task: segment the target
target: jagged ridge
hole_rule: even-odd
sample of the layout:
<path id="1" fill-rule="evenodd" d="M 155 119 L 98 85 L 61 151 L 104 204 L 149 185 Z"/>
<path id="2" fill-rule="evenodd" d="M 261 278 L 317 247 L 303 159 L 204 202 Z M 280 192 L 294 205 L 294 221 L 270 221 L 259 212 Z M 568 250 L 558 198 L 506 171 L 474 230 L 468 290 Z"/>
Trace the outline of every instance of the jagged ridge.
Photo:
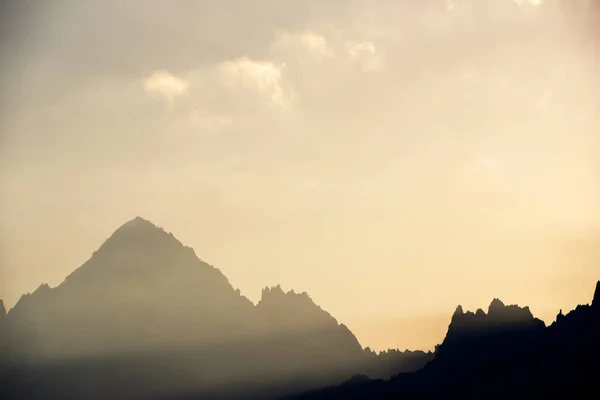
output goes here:
<path id="1" fill-rule="evenodd" d="M 199 259 L 191 248 L 185 246 L 172 235 L 143 218 L 137 217 L 118 228 L 85 263 L 54 288 L 44 284 L 31 294 L 24 295 L 7 316 L 16 340 L 12 342 L 15 358 L 35 364 L 41 359 L 60 365 L 74 365 L 75 360 L 89 360 L 87 370 L 94 371 L 96 360 L 105 359 L 110 366 L 97 366 L 102 370 L 126 371 L 138 369 L 140 365 L 163 378 L 129 382 L 130 390 L 158 391 L 170 387 L 201 389 L 207 385 L 222 385 L 240 380 L 258 382 L 268 379 L 301 376 L 305 378 L 297 389 L 339 381 L 365 369 L 371 374 L 391 374 L 404 370 L 417 361 L 401 366 L 402 357 L 398 355 L 398 369 L 379 367 L 348 328 L 314 303 L 307 293 L 283 292 L 280 286 L 265 289 L 259 302 L 255 305 L 233 288 L 225 276 L 217 269 Z M 68 375 L 79 374 L 81 369 L 74 366 L 74 371 L 69 370 Z M 83 382 L 78 389 L 90 397 Z M 98 379 L 110 379 L 99 371 Z M 168 365 L 178 365 L 175 370 Z"/>
<path id="2" fill-rule="evenodd" d="M 600 373 L 598 362 L 600 358 L 600 281 L 598 281 L 591 305 L 581 305 L 566 315 L 559 313 L 556 321 L 548 327 L 532 316 L 527 307 L 507 306 L 497 299 L 493 301 L 487 314 L 481 310 L 465 313 L 462 307 L 458 306 L 453 316 L 445 340 L 437 349 L 435 357 L 426 367 L 414 373 L 400 374 L 387 382 L 379 380 L 366 381 L 362 378 L 359 385 L 343 385 L 291 397 L 295 399 L 315 400 L 320 399 L 395 399 L 477 399 L 484 398 L 507 399 L 556 398 L 595 398 L 593 394 L 597 392 L 597 377 Z"/>

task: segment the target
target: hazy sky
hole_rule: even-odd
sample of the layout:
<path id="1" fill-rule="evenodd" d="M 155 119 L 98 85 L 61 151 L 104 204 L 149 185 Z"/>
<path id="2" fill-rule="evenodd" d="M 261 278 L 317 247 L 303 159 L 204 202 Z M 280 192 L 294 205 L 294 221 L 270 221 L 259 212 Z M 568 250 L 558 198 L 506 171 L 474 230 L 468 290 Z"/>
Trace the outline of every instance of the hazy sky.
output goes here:
<path id="1" fill-rule="evenodd" d="M 493 297 L 529 306 L 536 315 L 550 322 L 559 310 L 590 302 L 600 271 L 600 70 L 598 10 L 585 9 L 585 1 L 481 0 L 182 1 L 128 0 L 44 1 L 6 0 L 0 8 L 0 295 L 10 308 L 20 296 L 45 282 L 55 286 L 85 261 L 119 225 L 139 215 L 170 231 L 205 260 L 223 271 L 233 285 L 255 302 L 263 286 L 281 284 L 283 288 L 304 291 L 356 334 L 364 347 L 429 348 L 441 341 L 457 303 L 468 309 L 486 308 Z"/>

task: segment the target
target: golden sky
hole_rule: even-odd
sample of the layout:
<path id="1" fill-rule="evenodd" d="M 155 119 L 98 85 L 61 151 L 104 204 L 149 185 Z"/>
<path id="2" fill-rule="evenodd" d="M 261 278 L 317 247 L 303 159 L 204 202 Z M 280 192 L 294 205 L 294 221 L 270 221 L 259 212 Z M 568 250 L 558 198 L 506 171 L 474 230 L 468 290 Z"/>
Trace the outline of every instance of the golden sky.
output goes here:
<path id="1" fill-rule="evenodd" d="M 10 1 L 2 6 L 0 45 L 0 295 L 10 308 L 20 296 L 45 282 L 55 286 L 85 261 L 119 225 L 139 215 L 170 231 L 203 259 L 223 271 L 233 285 L 255 302 L 263 286 L 281 284 L 284 289 L 308 292 L 315 301 L 355 333 L 362 345 L 377 349 L 431 348 L 442 339 L 455 306 L 486 309 L 493 297 L 531 307 L 534 314 L 550 322 L 559 310 L 590 302 L 600 271 L 600 93 L 597 10 L 584 1 L 441 0 L 229 1 Z"/>

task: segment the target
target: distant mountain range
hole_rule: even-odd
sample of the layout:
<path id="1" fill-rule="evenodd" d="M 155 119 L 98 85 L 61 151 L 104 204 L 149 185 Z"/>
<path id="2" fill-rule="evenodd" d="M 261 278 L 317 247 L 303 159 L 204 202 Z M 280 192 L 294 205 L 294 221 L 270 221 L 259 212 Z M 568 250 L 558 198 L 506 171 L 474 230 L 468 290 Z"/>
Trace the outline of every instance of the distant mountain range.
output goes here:
<path id="1" fill-rule="evenodd" d="M 377 354 L 361 346 L 350 330 L 314 303 L 306 293 L 284 292 L 279 286 L 263 289 L 261 300 L 255 305 L 239 293 L 219 270 L 200 260 L 192 249 L 181 244 L 173 235 L 139 217 L 118 228 L 87 261 L 55 289 L 44 284 L 31 294 L 24 295 L 7 314 L 0 300 L 0 398 L 21 399 L 272 399 L 290 396 L 301 399 L 456 398 L 585 398 L 585 393 L 597 394 L 589 398 L 600 398 L 595 377 L 599 376 L 600 281 L 591 306 L 581 306 L 567 315 L 560 314 L 549 328 L 526 308 L 507 306 L 495 298 L 487 311 L 466 312 L 459 306 L 453 316 L 444 342 L 432 353 L 391 350 Z"/>
<path id="2" fill-rule="evenodd" d="M 360 371 L 374 377 L 387 378 L 400 372 L 418 370 L 434 357 L 432 353 L 391 351 L 378 354 L 363 348 L 349 329 L 315 304 L 306 293 L 284 292 L 279 286 L 263 290 L 261 300 L 255 305 L 231 286 L 226 277 L 217 269 L 200 260 L 192 249 L 181 244 L 173 235 L 138 217 L 119 227 L 85 263 L 54 289 L 44 284 L 31 294 L 24 295 L 6 316 L 3 306 L 0 310 L 0 338 L 5 362 L 2 368 L 7 381 L 1 388 L 10 391 L 10 398 L 86 398 L 153 398 L 194 395 L 204 398 L 229 398 L 243 394 L 247 397 L 272 398 L 341 382 Z"/>

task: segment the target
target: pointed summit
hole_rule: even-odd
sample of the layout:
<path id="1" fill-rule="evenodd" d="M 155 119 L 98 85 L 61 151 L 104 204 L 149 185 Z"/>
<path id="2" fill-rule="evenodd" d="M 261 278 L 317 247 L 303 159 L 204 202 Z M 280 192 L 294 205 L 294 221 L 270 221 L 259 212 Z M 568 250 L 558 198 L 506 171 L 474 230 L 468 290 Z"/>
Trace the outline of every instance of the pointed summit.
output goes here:
<path id="1" fill-rule="evenodd" d="M 126 246 L 129 249 L 136 247 L 143 247 L 147 249 L 157 246 L 160 248 L 167 246 L 184 246 L 170 233 L 166 232 L 160 227 L 141 217 L 138 216 L 120 226 L 105 242 L 101 247 L 100 251 L 107 247 L 113 249 Z"/>
<path id="2" fill-rule="evenodd" d="M 464 315 L 464 310 L 462 306 L 460 305 L 458 305 L 454 313 L 454 316 L 460 316 Z"/>
<path id="3" fill-rule="evenodd" d="M 600 281 L 598 281 L 596 286 L 595 293 L 593 298 L 592 305 L 594 307 L 600 307 Z"/>
<path id="4" fill-rule="evenodd" d="M 157 226 L 148 220 L 138 216 L 133 219 L 127 222 L 122 225 L 115 231 L 111 237 L 118 236 L 146 236 L 159 233 L 165 233 L 163 229 Z"/>
<path id="5" fill-rule="evenodd" d="M 186 247 L 169 232 L 147 220 L 138 216 L 117 228 L 112 234 L 98 249 L 86 263 L 69 275 L 66 279 L 65 284 L 72 284 L 76 281 L 86 281 L 88 285 L 100 285 L 110 282 L 135 280 L 141 277 L 153 275 L 156 277 L 168 273 L 174 269 L 187 268 L 196 265 L 204 264 L 196 256 L 193 249 Z M 214 269 L 205 264 L 202 268 Z"/>
<path id="6" fill-rule="evenodd" d="M 494 298 L 490 305 L 488 309 L 488 315 L 491 315 L 500 312 L 506 308 L 505 304 L 499 299 L 498 298 Z"/>
<path id="7" fill-rule="evenodd" d="M 136 216 L 135 218 L 123 224 L 119 229 L 160 229 L 150 221 L 143 218 L 139 216 Z"/>

